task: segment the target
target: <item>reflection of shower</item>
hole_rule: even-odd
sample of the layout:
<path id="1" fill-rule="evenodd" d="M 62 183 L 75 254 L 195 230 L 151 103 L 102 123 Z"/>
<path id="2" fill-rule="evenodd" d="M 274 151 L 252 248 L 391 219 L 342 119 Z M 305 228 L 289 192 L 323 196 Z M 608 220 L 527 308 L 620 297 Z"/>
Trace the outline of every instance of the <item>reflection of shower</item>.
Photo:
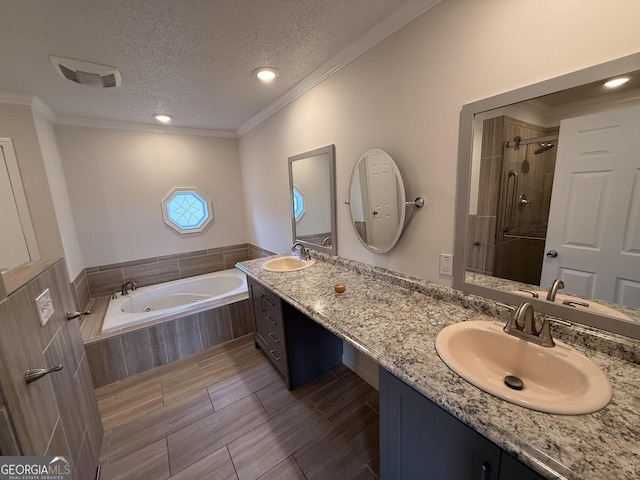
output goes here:
<path id="1" fill-rule="evenodd" d="M 538 284 L 541 272 L 553 178 L 558 141 L 558 134 L 553 134 L 534 138 L 524 138 L 517 136 L 503 144 L 501 183 L 499 189 L 496 239 L 494 261 L 494 275 L 499 277 L 527 283 Z M 552 150 L 548 155 L 540 154 Z"/>
<path id="2" fill-rule="evenodd" d="M 541 142 L 539 145 L 541 146 L 535 150 L 533 154 L 540 154 L 549 150 L 555 146 L 555 144 L 553 143 L 547 143 Z"/>

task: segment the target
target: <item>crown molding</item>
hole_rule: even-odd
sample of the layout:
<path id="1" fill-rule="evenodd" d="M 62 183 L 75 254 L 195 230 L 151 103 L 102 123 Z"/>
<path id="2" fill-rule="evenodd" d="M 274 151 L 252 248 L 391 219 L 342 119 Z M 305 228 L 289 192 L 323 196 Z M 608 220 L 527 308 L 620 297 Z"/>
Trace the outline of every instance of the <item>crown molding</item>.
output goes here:
<path id="1" fill-rule="evenodd" d="M 34 98 L 34 95 L 20 94 L 9 92 L 0 92 L 0 103 L 10 104 L 25 105 L 31 105 Z"/>
<path id="2" fill-rule="evenodd" d="M 122 122 L 106 120 L 72 117 L 58 117 L 55 123 L 61 125 L 80 127 L 97 128 L 158 133 L 184 135 L 201 136 L 223 138 L 237 138 L 237 134 L 232 131 L 227 131 L 204 129 L 145 124 L 130 122 Z"/>
<path id="3" fill-rule="evenodd" d="M 327 62 L 278 98 L 237 129 L 235 133 L 238 137 L 245 134 L 284 107 L 347 65 L 380 42 L 406 25 L 410 22 L 443 0 L 413 0 L 357 40 L 335 57 Z"/>

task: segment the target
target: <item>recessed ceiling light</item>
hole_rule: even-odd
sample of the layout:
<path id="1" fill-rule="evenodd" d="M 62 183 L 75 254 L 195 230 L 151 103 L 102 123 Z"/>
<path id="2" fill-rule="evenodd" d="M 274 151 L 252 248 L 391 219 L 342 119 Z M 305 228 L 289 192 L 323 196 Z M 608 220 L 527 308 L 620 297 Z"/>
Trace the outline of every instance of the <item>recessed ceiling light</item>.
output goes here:
<path id="1" fill-rule="evenodd" d="M 154 118 L 158 121 L 162 123 L 169 123 L 172 119 L 172 117 L 170 115 L 166 114 L 154 114 L 153 117 Z"/>
<path id="2" fill-rule="evenodd" d="M 607 81 L 604 85 L 605 87 L 610 88 L 614 88 L 622 85 L 629 81 L 631 79 L 628 77 L 620 77 Z"/>
<path id="3" fill-rule="evenodd" d="M 272 80 L 278 75 L 278 71 L 274 68 L 270 67 L 260 67 L 253 70 L 253 75 L 257 76 L 261 80 L 267 82 Z"/>

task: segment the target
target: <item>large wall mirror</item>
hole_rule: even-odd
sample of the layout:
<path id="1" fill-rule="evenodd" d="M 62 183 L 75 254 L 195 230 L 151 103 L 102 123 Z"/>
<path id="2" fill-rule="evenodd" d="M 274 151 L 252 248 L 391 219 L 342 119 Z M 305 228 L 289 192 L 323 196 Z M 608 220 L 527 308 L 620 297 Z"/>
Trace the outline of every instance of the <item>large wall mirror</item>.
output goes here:
<path id="1" fill-rule="evenodd" d="M 311 249 L 337 255 L 335 173 L 335 145 L 329 145 L 324 147 L 293 156 L 288 158 L 291 202 L 291 213 L 293 241 L 302 243 Z"/>
<path id="2" fill-rule="evenodd" d="M 530 301 L 538 311 L 635 338 L 640 338 L 640 53 L 463 106 L 461 117 L 457 188 L 454 282 L 456 288 L 511 304 Z M 562 280 L 564 287 L 553 302 L 546 299 L 546 292 L 556 278 Z M 628 80 L 616 88 L 605 86 L 605 82 L 620 78 Z"/>

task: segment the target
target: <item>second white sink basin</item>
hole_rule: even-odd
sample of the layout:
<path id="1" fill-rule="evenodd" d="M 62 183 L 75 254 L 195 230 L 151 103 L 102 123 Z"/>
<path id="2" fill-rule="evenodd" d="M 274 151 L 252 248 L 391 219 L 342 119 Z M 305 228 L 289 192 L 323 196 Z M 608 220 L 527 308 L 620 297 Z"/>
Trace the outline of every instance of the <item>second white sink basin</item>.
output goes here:
<path id="1" fill-rule="evenodd" d="M 287 272 L 300 270 L 311 266 L 316 263 L 316 259 L 304 259 L 291 255 L 289 256 L 282 256 L 271 259 L 262 264 L 262 268 L 267 271 L 276 272 Z"/>
<path id="2" fill-rule="evenodd" d="M 609 316 L 625 320 L 632 320 L 629 316 L 619 311 L 590 299 L 585 299 L 562 293 L 558 293 L 555 298 L 555 303 L 562 303 L 566 301 L 577 302 L 573 306 L 580 310 L 585 310 L 590 312 Z M 541 299 L 546 299 L 547 291 L 534 291 L 539 297 Z M 520 290 L 515 290 L 512 292 L 521 295 L 531 297 L 531 293 Z M 589 306 L 581 305 L 579 303 L 585 303 Z"/>
<path id="3" fill-rule="evenodd" d="M 442 329 L 436 340 L 436 350 L 446 365 L 470 383 L 487 392 L 512 403 L 538 411 L 561 414 L 584 414 L 594 412 L 606 406 L 612 397 L 611 386 L 607 377 L 593 362 L 561 341 L 555 340 L 556 346 L 551 348 L 543 347 L 505 333 L 502 324 L 491 321 L 468 321 L 454 324 Z M 515 376 L 523 382 L 522 390 L 515 390 L 504 383 L 507 376 Z"/>

